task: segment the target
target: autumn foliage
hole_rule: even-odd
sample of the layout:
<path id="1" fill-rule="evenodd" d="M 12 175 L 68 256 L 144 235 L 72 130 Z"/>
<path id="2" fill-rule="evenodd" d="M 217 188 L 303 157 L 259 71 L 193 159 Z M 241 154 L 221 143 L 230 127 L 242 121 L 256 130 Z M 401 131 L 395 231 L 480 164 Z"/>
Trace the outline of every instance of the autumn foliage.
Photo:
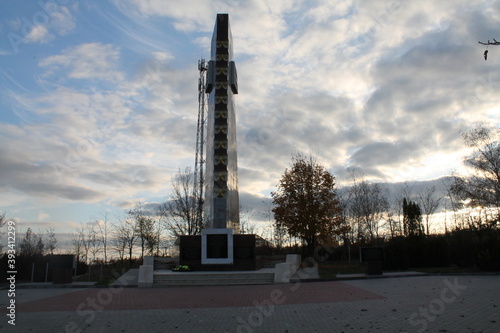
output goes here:
<path id="1" fill-rule="evenodd" d="M 277 191 L 272 193 L 274 207 L 273 211 L 277 227 L 282 228 L 288 232 L 290 236 L 302 239 L 307 247 L 308 253 L 312 255 L 316 245 L 320 242 L 324 244 L 330 244 L 334 242 L 334 236 L 341 234 L 341 215 L 342 209 L 338 200 L 336 190 L 335 177 L 311 157 L 306 158 L 298 154 L 292 158 L 292 167 L 286 170 L 279 183 Z"/>

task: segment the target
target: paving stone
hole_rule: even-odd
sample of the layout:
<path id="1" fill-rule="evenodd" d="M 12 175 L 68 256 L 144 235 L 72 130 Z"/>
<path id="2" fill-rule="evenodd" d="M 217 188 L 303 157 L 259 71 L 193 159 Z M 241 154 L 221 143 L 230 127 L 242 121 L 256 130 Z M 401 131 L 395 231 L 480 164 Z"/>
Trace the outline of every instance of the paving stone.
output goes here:
<path id="1" fill-rule="evenodd" d="M 62 293 L 59 289 L 25 290 L 17 298 L 16 328 L 8 324 L 4 306 L 7 300 L 6 290 L 0 291 L 2 319 L 0 325 L 0 332 L 234 332 L 461 332 L 500 332 L 500 276 L 423 276 L 417 277 L 360 280 L 339 282 L 313 282 L 293 284 L 215 287 L 179 287 L 144 289 L 128 288 L 113 291 L 105 289 L 66 290 Z"/>

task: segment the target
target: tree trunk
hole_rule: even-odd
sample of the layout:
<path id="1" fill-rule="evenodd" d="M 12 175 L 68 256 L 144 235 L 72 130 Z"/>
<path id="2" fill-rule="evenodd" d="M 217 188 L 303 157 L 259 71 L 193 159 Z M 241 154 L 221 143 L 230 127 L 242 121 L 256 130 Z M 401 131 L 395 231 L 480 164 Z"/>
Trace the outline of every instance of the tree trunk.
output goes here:
<path id="1" fill-rule="evenodd" d="M 314 257 L 314 253 L 316 242 L 316 237 L 312 236 L 313 237 L 308 237 L 306 240 L 307 244 L 306 249 L 306 255 L 309 257 Z"/>

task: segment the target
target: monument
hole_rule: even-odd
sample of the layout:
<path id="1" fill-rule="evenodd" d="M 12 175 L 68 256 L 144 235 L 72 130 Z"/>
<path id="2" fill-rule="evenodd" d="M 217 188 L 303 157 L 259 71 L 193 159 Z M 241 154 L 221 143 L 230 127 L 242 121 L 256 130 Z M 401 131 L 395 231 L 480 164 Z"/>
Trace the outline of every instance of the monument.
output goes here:
<path id="1" fill-rule="evenodd" d="M 228 14 L 217 14 L 211 45 L 211 59 L 208 63 L 208 69 L 206 75 L 206 92 L 209 96 L 207 124 L 206 163 L 206 170 L 205 175 L 206 185 L 204 207 L 204 225 L 200 236 L 182 236 L 180 240 L 180 264 L 192 266 L 196 269 L 221 269 L 225 270 L 238 269 L 255 269 L 255 235 L 239 235 L 239 205 L 237 163 L 236 120 L 234 101 L 234 95 L 238 93 L 237 73 L 233 55 L 233 44 Z"/>
<path id="2" fill-rule="evenodd" d="M 206 91 L 209 95 L 209 104 L 207 124 L 207 146 L 206 175 L 207 181 L 206 185 L 205 216 L 205 226 L 209 228 L 227 228 L 235 230 L 239 230 L 239 201 L 237 184 L 238 180 L 237 174 L 236 125 L 233 95 L 238 93 L 236 67 L 233 59 L 232 40 L 228 14 L 218 14 L 212 39 L 211 54 L 211 59 L 208 64 Z"/>

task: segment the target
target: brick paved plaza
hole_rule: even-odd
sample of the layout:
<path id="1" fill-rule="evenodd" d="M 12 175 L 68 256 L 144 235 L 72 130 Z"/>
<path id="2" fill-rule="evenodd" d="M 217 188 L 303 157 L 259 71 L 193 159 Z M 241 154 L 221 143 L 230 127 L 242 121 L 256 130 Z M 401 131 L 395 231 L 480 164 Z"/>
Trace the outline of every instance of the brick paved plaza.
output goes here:
<path id="1" fill-rule="evenodd" d="M 7 324 L 6 308 L 8 300 L 7 290 L 1 290 L 0 300 L 2 311 L 0 332 L 219 332 L 440 332 L 500 332 L 500 276 L 430 276 L 299 283 L 288 284 L 236 286 L 175 287 L 143 289 L 131 288 L 45 289 L 17 289 L 16 327 Z"/>

